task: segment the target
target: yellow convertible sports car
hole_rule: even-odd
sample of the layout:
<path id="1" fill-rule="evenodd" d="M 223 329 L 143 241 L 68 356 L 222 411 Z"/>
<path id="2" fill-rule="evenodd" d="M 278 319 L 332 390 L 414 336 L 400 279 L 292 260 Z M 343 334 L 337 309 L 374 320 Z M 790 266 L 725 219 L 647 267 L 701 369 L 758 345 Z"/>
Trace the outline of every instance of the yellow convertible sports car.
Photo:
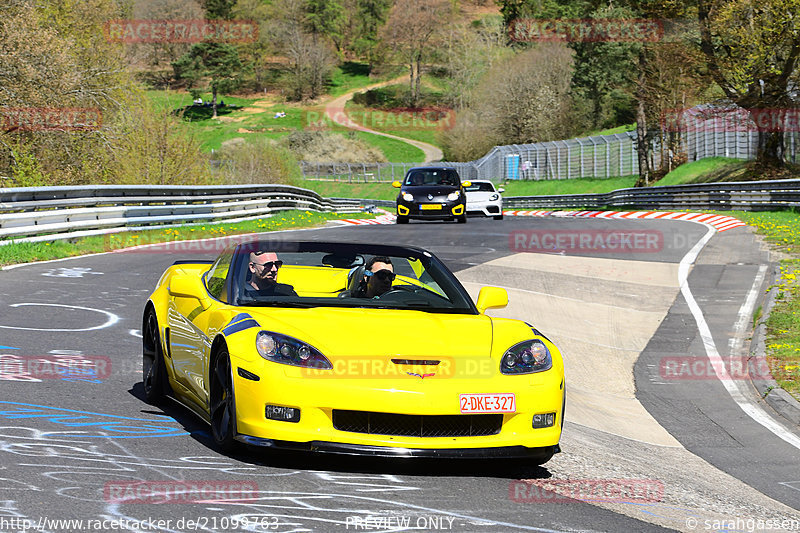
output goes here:
<path id="1" fill-rule="evenodd" d="M 527 322 L 486 316 L 486 309 L 504 307 L 509 300 L 504 289 L 484 286 L 475 304 L 453 274 L 432 253 L 415 247 L 347 243 L 254 241 L 231 246 L 213 262 L 179 261 L 165 271 L 145 307 L 143 317 L 143 384 L 147 402 L 156 403 L 167 395 L 191 409 L 209 423 L 217 447 L 228 452 L 237 442 L 277 448 L 391 457 L 522 458 L 539 465 L 549 460 L 559 449 L 566 395 L 563 362 L 557 347 Z"/>

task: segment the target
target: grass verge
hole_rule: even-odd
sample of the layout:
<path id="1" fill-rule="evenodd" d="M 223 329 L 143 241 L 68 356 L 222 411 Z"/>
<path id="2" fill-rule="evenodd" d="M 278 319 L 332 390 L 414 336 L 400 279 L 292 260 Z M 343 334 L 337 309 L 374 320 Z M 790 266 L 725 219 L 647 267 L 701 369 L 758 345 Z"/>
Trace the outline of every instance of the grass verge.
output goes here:
<path id="1" fill-rule="evenodd" d="M 756 228 L 770 246 L 781 257 L 779 278 L 767 291 L 775 291 L 775 304 L 766 321 L 766 333 L 767 357 L 771 373 L 781 387 L 800 400 L 800 285 L 796 282 L 800 272 L 800 214 L 791 211 L 771 212 L 737 212 L 723 213 L 737 218 Z"/>
<path id="2" fill-rule="evenodd" d="M 392 201 L 396 199 L 398 194 L 398 189 L 393 188 L 390 183 L 354 183 L 327 181 L 318 181 L 304 180 L 301 186 L 314 191 L 324 197 L 337 198 L 360 198 L 367 199 L 388 200 Z"/>
<path id="3" fill-rule="evenodd" d="M 0 246 L 0 266 L 14 264 L 56 259 L 88 254 L 112 251 L 138 245 L 195 239 L 214 238 L 251 233 L 264 233 L 272 231 L 320 226 L 330 220 L 346 218 L 370 218 L 374 215 L 358 213 L 344 215 L 335 213 L 325 213 L 293 210 L 277 213 L 271 217 L 236 223 L 223 223 L 198 225 L 190 227 L 165 228 L 52 241 L 33 243 L 20 242 Z"/>
<path id="4" fill-rule="evenodd" d="M 580 179 L 527 181 L 529 180 L 508 181 L 503 185 L 505 189 L 504 196 L 529 196 L 574 194 L 607 193 L 619 189 L 633 187 L 639 176 L 625 176 L 603 179 Z"/>
<path id="5" fill-rule="evenodd" d="M 738 171 L 744 169 L 746 162 L 739 159 L 720 157 L 710 157 L 680 165 L 654 184 L 656 186 L 675 185 L 693 183 L 703 183 L 715 181 L 720 181 L 721 178 L 730 174 L 738 174 Z"/>

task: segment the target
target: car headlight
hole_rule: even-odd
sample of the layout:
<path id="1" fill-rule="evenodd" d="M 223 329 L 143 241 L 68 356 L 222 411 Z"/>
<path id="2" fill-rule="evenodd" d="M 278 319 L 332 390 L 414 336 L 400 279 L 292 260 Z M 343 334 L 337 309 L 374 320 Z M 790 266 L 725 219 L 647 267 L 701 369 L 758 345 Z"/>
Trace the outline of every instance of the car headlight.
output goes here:
<path id="1" fill-rule="evenodd" d="M 326 369 L 333 368 L 329 360 L 315 348 L 297 339 L 276 333 L 261 330 L 256 337 L 256 349 L 260 356 L 266 360 L 282 364 L 309 368 Z"/>
<path id="2" fill-rule="evenodd" d="M 460 197 L 460 191 L 454 191 L 447 196 L 447 200 L 451 201 L 455 201 L 459 199 Z"/>
<path id="3" fill-rule="evenodd" d="M 506 374 L 524 374 L 535 373 L 549 370 L 552 366 L 552 359 L 549 351 L 543 342 L 537 339 L 522 342 L 515 345 L 506 351 L 501 360 L 501 373 Z"/>
<path id="4" fill-rule="evenodd" d="M 414 200 L 414 196 L 411 194 L 407 192 L 406 192 L 402 194 L 402 198 L 406 201 L 411 202 Z"/>
<path id="5" fill-rule="evenodd" d="M 499 195 L 498 194 L 494 194 L 488 199 L 491 201 L 495 201 L 499 199 Z"/>

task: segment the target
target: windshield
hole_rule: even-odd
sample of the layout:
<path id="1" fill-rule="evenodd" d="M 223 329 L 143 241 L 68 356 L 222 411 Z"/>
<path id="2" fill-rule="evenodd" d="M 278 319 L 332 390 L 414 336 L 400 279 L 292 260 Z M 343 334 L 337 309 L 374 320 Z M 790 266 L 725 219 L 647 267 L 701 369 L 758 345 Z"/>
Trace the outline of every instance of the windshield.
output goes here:
<path id="1" fill-rule="evenodd" d="M 301 307 L 368 307 L 416 310 L 447 313 L 477 313 L 466 291 L 440 261 L 431 254 L 422 250 L 392 246 L 313 243 L 283 243 L 278 245 L 274 242 L 250 242 L 237 250 L 235 264 L 230 273 L 235 289 L 234 305 L 248 306 Z"/>
<path id="2" fill-rule="evenodd" d="M 465 185 L 465 192 L 495 192 L 495 190 L 492 183 L 488 182 L 471 182 L 470 186 L 466 187 Z"/>
<path id="3" fill-rule="evenodd" d="M 418 169 L 409 171 L 404 181 L 404 185 L 409 186 L 420 186 L 443 185 L 456 187 L 460 186 L 460 180 L 456 171 L 452 169 Z"/>

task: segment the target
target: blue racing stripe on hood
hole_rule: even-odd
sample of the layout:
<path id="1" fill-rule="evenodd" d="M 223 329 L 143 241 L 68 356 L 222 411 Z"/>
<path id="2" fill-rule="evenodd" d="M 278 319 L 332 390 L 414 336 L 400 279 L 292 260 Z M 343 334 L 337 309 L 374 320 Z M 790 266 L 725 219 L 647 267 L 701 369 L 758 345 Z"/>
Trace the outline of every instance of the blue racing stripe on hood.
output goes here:
<path id="1" fill-rule="evenodd" d="M 239 322 L 226 326 L 223 330 L 223 335 L 229 336 L 233 334 L 247 329 L 254 328 L 260 328 L 258 322 L 251 318 L 251 319 L 246 320 Z"/>
<path id="2" fill-rule="evenodd" d="M 252 318 L 252 316 L 247 313 L 240 313 L 234 317 L 229 323 L 229 325 L 236 322 L 243 320 Z"/>

